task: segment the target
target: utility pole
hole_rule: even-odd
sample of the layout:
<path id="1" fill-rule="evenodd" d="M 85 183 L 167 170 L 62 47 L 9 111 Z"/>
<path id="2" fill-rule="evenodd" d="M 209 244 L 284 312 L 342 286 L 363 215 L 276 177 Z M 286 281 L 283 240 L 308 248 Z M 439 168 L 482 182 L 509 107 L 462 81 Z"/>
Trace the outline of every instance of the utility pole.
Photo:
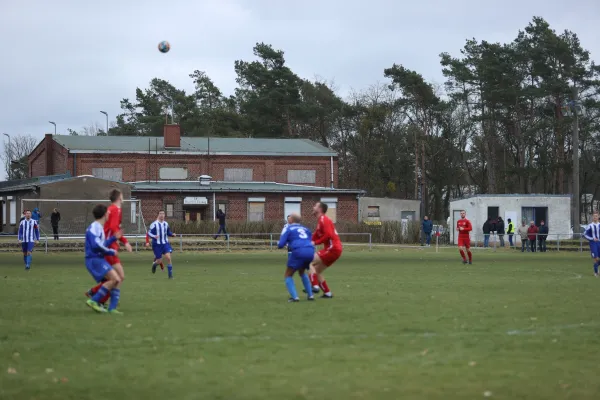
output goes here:
<path id="1" fill-rule="evenodd" d="M 579 232 L 579 226 L 581 222 L 580 213 L 580 208 L 579 169 L 579 114 L 583 108 L 579 107 L 578 90 L 575 84 L 572 89 L 573 91 L 573 98 L 572 102 L 573 106 L 573 121 L 572 125 L 573 155 L 573 201 L 572 205 L 573 213 L 573 219 L 572 223 L 574 232 Z"/>

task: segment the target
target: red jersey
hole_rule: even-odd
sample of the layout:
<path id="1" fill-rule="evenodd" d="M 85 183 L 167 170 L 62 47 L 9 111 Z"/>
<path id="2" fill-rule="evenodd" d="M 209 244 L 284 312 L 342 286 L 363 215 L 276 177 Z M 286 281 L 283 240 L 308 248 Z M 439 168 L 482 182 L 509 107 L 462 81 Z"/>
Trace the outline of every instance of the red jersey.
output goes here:
<path id="1" fill-rule="evenodd" d="M 325 249 L 333 249 L 342 250 L 342 244 L 338 234 L 333 223 L 330 218 L 325 215 L 323 215 L 319 218 L 317 228 L 313 234 L 312 239 L 315 245 L 325 244 Z"/>
<path id="2" fill-rule="evenodd" d="M 109 238 L 113 236 L 118 232 L 121 231 L 122 213 L 122 209 L 113 204 L 108 207 L 109 215 L 107 220 L 104 225 L 104 229 L 105 237 Z M 127 239 L 123 236 L 118 240 L 124 244 L 128 243 Z M 115 241 L 114 245 L 118 249 L 118 245 Z"/>
<path id="3" fill-rule="evenodd" d="M 469 237 L 469 235 L 472 230 L 472 225 L 470 221 L 468 219 L 464 218 L 457 221 L 457 228 L 459 232 L 459 236 L 465 237 Z M 462 230 L 459 228 L 463 228 Z"/>

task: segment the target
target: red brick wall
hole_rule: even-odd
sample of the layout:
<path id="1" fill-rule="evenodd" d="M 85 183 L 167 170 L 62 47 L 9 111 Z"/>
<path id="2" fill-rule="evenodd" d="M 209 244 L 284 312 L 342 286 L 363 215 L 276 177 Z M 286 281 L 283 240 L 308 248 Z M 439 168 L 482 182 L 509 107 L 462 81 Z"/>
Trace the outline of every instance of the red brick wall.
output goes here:
<path id="1" fill-rule="evenodd" d="M 274 194 L 270 193 L 233 193 L 227 194 L 221 193 L 215 196 L 217 203 L 226 202 L 226 211 L 229 221 L 246 221 L 248 217 L 248 197 L 265 197 L 265 220 L 275 221 L 284 219 L 284 205 L 285 197 L 302 197 L 301 212 L 307 224 L 312 224 L 316 222 L 312 215 L 312 206 L 323 197 L 329 197 L 326 195 L 316 194 L 301 194 L 287 195 L 279 193 Z M 135 192 L 131 194 L 141 200 L 142 212 L 146 221 L 152 221 L 159 211 L 168 203 L 174 203 L 175 220 L 184 220 L 182 209 L 183 198 L 187 196 L 207 197 L 209 204 L 206 210 L 207 220 L 212 220 L 213 206 L 213 200 L 212 193 L 177 194 L 155 193 Z M 355 195 L 337 195 L 338 200 L 337 209 L 337 222 L 358 222 L 358 203 Z"/>

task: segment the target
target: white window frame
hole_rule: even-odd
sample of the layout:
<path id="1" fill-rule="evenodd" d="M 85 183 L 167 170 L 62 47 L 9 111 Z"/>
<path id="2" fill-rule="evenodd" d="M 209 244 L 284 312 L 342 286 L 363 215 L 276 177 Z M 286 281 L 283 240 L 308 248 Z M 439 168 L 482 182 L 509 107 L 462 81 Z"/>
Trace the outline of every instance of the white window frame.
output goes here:
<path id="1" fill-rule="evenodd" d="M 7 205 L 6 200 L 2 199 L 2 221 L 3 225 L 7 225 L 6 210 Z"/>
<path id="2" fill-rule="evenodd" d="M 9 206 L 10 218 L 10 225 L 16 225 L 17 223 L 17 205 L 16 200 L 11 198 Z"/>
<path id="3" fill-rule="evenodd" d="M 227 182 L 252 182 L 253 180 L 253 168 L 224 168 L 223 174 L 223 180 Z M 232 179 L 228 179 L 228 170 L 230 174 L 235 175 L 239 175 L 239 176 L 243 175 L 249 171 L 249 175 L 248 179 L 237 177 L 233 177 Z M 231 172 L 234 171 L 245 171 L 245 173 L 244 174 L 240 172 L 241 173 Z"/>
<path id="4" fill-rule="evenodd" d="M 164 180 L 187 180 L 189 175 L 188 168 L 182 167 L 160 167 L 159 172 L 159 179 Z"/>
<path id="5" fill-rule="evenodd" d="M 165 213 L 166 217 L 170 218 L 174 217 L 174 203 L 165 203 Z M 171 209 L 169 213 L 169 205 Z"/>
<path id="6" fill-rule="evenodd" d="M 301 170 L 291 169 L 287 171 L 287 182 L 291 184 L 315 184 L 316 182 L 316 170 L 303 169 Z M 309 172 L 311 175 L 310 179 L 294 179 L 289 175 L 294 174 L 294 173 L 300 175 L 305 174 L 303 175 L 308 175 Z"/>
<path id="7" fill-rule="evenodd" d="M 249 197 L 247 203 L 247 220 L 251 222 L 261 222 L 265 220 L 266 209 L 265 205 L 266 201 L 266 198 L 262 197 Z M 263 204 L 262 219 L 258 221 L 252 221 L 250 218 L 250 208 L 252 204 Z"/>
<path id="8" fill-rule="evenodd" d="M 92 175 L 97 178 L 122 182 L 123 180 L 123 168 L 121 167 L 100 167 L 98 168 L 93 168 L 92 171 Z M 116 179 L 110 176 L 108 178 L 107 175 L 104 171 L 107 170 L 120 170 L 120 178 Z M 97 174 L 101 169 L 102 171 L 102 176 L 97 175 Z"/>

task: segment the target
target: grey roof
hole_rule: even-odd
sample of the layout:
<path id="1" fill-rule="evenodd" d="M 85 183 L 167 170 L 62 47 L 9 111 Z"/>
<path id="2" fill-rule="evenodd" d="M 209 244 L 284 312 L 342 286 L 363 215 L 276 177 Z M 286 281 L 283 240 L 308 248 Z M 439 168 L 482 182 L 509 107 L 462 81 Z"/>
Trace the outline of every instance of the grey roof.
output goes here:
<path id="1" fill-rule="evenodd" d="M 305 139 L 269 139 L 247 138 L 218 138 L 196 137 L 181 137 L 181 149 L 165 149 L 163 137 L 113 136 L 83 136 L 53 135 L 55 141 L 72 152 L 89 153 L 101 152 L 106 153 L 146 153 L 150 152 L 187 154 L 208 154 L 210 149 L 210 154 L 225 155 L 261 155 L 284 156 L 337 156 L 335 152 L 315 142 Z"/>
<path id="2" fill-rule="evenodd" d="M 71 178 L 70 172 L 66 174 L 36 177 L 27 179 L 13 180 L 0 182 L 0 192 L 13 192 L 32 189 L 39 185 L 63 180 Z"/>
<path id="3" fill-rule="evenodd" d="M 206 193 L 219 192 L 270 193 L 300 193 L 355 194 L 363 194 L 363 190 L 349 189 L 334 189 L 326 187 L 307 186 L 299 185 L 284 184 L 272 182 L 230 182 L 214 181 L 205 186 L 196 181 L 143 181 L 143 182 L 132 182 L 132 191 L 139 192 L 163 192 L 167 191 L 172 192 L 208 192 Z"/>
<path id="4" fill-rule="evenodd" d="M 469 199 L 473 198 L 484 197 L 509 197 L 513 198 L 520 197 L 525 198 L 538 197 L 538 198 L 542 197 L 565 198 L 569 198 L 573 197 L 569 194 L 476 194 L 462 197 L 460 198 L 454 199 L 450 202 Z"/>

